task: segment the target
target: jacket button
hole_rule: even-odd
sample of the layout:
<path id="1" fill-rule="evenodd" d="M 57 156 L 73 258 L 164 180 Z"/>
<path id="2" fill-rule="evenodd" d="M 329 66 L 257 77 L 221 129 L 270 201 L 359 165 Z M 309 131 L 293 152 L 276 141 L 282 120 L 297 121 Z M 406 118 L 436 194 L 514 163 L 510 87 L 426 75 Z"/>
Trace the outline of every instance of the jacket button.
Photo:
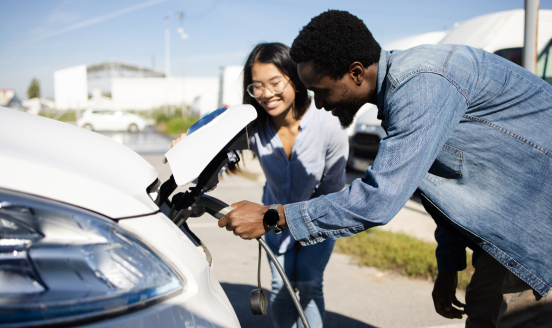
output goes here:
<path id="1" fill-rule="evenodd" d="M 515 263 L 512 261 L 508 263 L 508 265 L 510 268 L 514 267 Z"/>
<path id="2" fill-rule="evenodd" d="M 315 237 L 311 236 L 310 239 L 312 241 L 316 240 L 315 239 Z"/>
<path id="3" fill-rule="evenodd" d="M 299 242 L 305 243 L 308 242 L 308 239 L 303 239 L 299 240 Z"/>

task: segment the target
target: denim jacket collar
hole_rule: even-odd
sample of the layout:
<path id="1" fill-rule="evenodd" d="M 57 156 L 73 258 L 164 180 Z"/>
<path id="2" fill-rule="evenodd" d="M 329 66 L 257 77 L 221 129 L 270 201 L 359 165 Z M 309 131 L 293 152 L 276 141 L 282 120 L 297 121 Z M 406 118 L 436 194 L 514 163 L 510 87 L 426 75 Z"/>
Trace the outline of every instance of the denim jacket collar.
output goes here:
<path id="1" fill-rule="evenodd" d="M 382 119 L 384 115 L 384 102 L 386 87 L 384 81 L 387 75 L 389 59 L 389 52 L 383 49 L 382 48 L 378 65 L 377 86 L 377 95 L 378 119 Z"/>

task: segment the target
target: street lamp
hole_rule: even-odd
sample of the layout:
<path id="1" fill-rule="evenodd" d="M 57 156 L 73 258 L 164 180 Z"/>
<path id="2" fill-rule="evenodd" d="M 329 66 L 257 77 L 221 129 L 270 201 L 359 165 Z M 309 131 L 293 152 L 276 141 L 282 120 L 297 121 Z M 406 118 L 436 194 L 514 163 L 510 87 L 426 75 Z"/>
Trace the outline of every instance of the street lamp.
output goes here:
<path id="1" fill-rule="evenodd" d="M 525 0 L 525 20 L 524 41 L 524 45 L 522 53 L 522 63 L 523 67 L 527 69 L 533 73 L 536 73 L 536 66 L 538 54 L 537 51 L 538 18 L 540 4 L 540 0 Z"/>
<path id="2" fill-rule="evenodd" d="M 169 87 L 170 67 L 170 18 L 172 14 L 169 12 L 164 16 L 165 28 L 165 83 L 166 103 L 164 107 L 164 113 L 167 117 L 169 115 L 168 111 L 169 103 Z"/>
<path id="3" fill-rule="evenodd" d="M 166 78 L 170 77 L 170 21 L 171 13 L 169 12 L 165 15 L 164 19 L 165 23 L 165 72 Z"/>
<path id="4" fill-rule="evenodd" d="M 181 44 L 181 65 L 182 87 L 182 117 L 184 118 L 186 115 L 185 105 L 184 98 L 184 92 L 185 88 L 184 83 L 184 40 L 188 38 L 188 34 L 184 33 L 183 24 L 184 12 L 180 12 L 176 14 L 177 19 L 178 17 L 180 27 L 177 30 L 180 36 Z"/>

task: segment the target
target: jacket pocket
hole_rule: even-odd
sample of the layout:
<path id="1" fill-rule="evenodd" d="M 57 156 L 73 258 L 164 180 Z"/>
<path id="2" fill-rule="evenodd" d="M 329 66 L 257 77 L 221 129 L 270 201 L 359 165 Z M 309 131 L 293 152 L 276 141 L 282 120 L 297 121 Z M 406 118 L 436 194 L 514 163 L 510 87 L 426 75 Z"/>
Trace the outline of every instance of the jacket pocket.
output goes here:
<path id="1" fill-rule="evenodd" d="M 432 165 L 425 177 L 427 179 L 436 185 L 442 184 L 452 179 L 457 179 L 462 176 L 463 152 L 457 149 L 445 144 Z"/>

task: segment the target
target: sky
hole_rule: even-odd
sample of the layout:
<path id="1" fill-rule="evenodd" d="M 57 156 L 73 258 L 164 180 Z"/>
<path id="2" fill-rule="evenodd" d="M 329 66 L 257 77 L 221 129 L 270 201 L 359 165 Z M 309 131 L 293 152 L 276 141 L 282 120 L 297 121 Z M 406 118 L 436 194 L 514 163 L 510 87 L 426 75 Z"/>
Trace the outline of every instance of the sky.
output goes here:
<path id="1" fill-rule="evenodd" d="M 219 76 L 221 66 L 242 65 L 251 49 L 259 42 L 281 42 L 290 46 L 300 30 L 313 17 L 329 9 L 346 10 L 363 20 L 378 42 L 382 45 L 401 38 L 422 33 L 445 30 L 460 22 L 477 16 L 504 10 L 523 9 L 523 0 L 285 0 L 204 0 L 198 1 L 163 0 L 0 0 L 0 88 L 13 88 L 20 99 L 27 99 L 27 88 L 34 77 L 40 82 L 42 97 L 54 99 L 53 71 L 74 66 L 96 64 L 111 60 L 115 60 L 165 71 L 165 27 L 169 26 L 171 76 Z M 540 0 L 540 9 L 552 9 L 552 0 Z M 189 38 L 182 41 L 177 30 L 181 25 Z M 181 21 L 177 17 L 177 13 L 184 13 Z"/>

